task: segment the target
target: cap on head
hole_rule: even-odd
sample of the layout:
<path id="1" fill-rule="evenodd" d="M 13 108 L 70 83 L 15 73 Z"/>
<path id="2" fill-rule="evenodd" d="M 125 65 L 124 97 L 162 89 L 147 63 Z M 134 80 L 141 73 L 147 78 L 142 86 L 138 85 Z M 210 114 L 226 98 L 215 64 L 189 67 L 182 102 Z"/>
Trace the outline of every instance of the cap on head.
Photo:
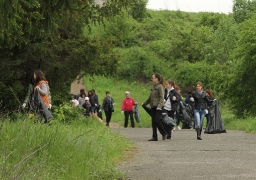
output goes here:
<path id="1" fill-rule="evenodd" d="M 89 100 L 89 98 L 87 97 L 85 97 L 85 100 Z"/>
<path id="2" fill-rule="evenodd" d="M 130 92 L 128 91 L 126 91 L 125 94 L 130 94 Z"/>
<path id="3" fill-rule="evenodd" d="M 110 92 L 108 91 L 106 91 L 106 94 L 110 94 Z"/>

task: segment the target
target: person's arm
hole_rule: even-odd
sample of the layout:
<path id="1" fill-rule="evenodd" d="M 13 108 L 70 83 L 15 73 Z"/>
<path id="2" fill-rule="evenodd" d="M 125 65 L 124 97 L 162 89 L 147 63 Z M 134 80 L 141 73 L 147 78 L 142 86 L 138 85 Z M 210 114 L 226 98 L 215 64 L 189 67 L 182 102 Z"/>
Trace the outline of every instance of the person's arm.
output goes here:
<path id="1" fill-rule="evenodd" d="M 47 87 L 45 83 L 42 83 L 40 87 L 38 87 L 39 91 L 40 94 L 44 96 L 48 95 L 47 94 Z"/>
<path id="2" fill-rule="evenodd" d="M 97 94 L 96 96 L 95 94 L 95 99 L 94 100 L 96 106 L 96 104 L 99 105 L 98 98 Z"/>
<path id="3" fill-rule="evenodd" d="M 121 110 L 124 111 L 125 107 L 125 97 L 124 100 L 123 99 Z"/>
<path id="4" fill-rule="evenodd" d="M 164 105 L 164 89 L 162 85 L 160 85 L 158 90 L 159 92 L 159 96 L 160 100 L 159 98 L 159 103 L 157 107 L 157 109 L 160 109 L 158 110 L 162 109 L 162 108 Z"/>
<path id="5" fill-rule="evenodd" d="M 30 98 L 30 96 L 33 90 L 33 86 L 34 85 L 30 84 L 29 85 L 26 96 L 25 97 L 24 102 L 25 104 L 28 103 L 28 102 Z"/>
<path id="6" fill-rule="evenodd" d="M 133 106 L 136 105 L 135 101 L 132 97 L 132 104 Z"/>
<path id="7" fill-rule="evenodd" d="M 47 84 L 48 95 L 49 103 L 50 105 L 51 103 L 51 95 L 49 85 Z"/>

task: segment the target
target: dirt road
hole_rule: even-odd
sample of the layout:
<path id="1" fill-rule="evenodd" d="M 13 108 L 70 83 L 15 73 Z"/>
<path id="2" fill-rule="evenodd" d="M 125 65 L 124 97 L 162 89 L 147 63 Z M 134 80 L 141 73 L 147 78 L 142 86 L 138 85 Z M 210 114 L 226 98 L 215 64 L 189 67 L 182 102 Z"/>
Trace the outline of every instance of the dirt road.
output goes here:
<path id="1" fill-rule="evenodd" d="M 153 142 L 147 141 L 151 136 L 152 132 L 151 128 L 125 128 L 114 126 L 113 125 L 112 130 L 123 135 L 138 147 L 139 151 L 134 157 L 119 165 L 118 169 L 126 174 L 127 179 L 134 180 L 214 180 L 249 180 L 256 179 L 256 134 L 246 134 L 245 132 L 228 130 L 227 133 L 219 134 L 202 134 L 203 141 L 196 140 L 196 133 L 193 129 L 185 130 L 178 130 L 174 131 L 173 136 L 171 140 L 162 140 L 159 134 L 159 141 Z"/>

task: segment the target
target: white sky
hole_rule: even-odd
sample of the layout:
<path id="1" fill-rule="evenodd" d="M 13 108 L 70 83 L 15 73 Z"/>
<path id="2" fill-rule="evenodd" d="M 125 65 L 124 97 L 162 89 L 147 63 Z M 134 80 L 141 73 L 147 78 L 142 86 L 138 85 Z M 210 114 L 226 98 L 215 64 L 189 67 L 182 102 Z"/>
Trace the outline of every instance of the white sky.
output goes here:
<path id="1" fill-rule="evenodd" d="M 167 10 L 165 9 L 172 10 L 177 10 L 189 12 L 215 12 L 224 13 L 229 14 L 227 13 L 232 13 L 233 0 L 148 0 L 147 8 L 149 9 L 160 10 Z"/>

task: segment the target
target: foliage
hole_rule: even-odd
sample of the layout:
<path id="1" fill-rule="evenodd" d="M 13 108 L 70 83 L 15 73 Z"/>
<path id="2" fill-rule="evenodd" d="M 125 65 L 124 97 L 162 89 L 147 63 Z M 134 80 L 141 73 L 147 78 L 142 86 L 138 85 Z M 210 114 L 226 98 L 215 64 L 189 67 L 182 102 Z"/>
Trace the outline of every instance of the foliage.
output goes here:
<path id="1" fill-rule="evenodd" d="M 140 22 L 141 21 L 148 15 L 147 11 L 146 6 L 148 2 L 148 0 L 138 0 L 138 2 L 137 0 L 131 8 L 130 13 L 133 18 Z"/>
<path id="2" fill-rule="evenodd" d="M 163 67 L 162 65 L 166 62 L 158 58 L 154 53 L 149 53 L 147 52 L 143 49 L 139 47 L 131 47 L 133 48 L 125 49 L 121 49 L 122 53 L 122 58 L 120 62 L 119 63 L 118 70 L 118 74 L 122 76 L 120 77 L 125 77 L 130 80 L 137 79 L 144 81 L 146 77 L 149 80 L 153 72 L 163 72 Z"/>
<path id="3" fill-rule="evenodd" d="M 256 72 L 255 70 L 256 66 L 256 58 L 255 54 L 256 44 L 256 31 L 255 33 L 256 26 L 255 24 L 256 16 L 253 16 L 253 18 L 244 22 L 240 24 L 240 30 L 238 38 L 237 47 L 234 53 L 234 67 L 230 78 L 230 82 L 228 87 L 229 97 L 231 101 L 231 104 L 236 115 L 242 116 L 249 115 L 256 115 L 255 97 L 254 94 L 256 90 L 255 80 Z"/>
<path id="4" fill-rule="evenodd" d="M 240 23 L 246 20 L 251 18 L 255 12 L 256 8 L 256 1 L 254 0 L 233 0 L 234 5 L 233 6 L 233 12 L 234 18 L 237 23 Z"/>
<path id="5" fill-rule="evenodd" d="M 86 73 L 105 74 L 115 74 L 118 55 L 114 54 L 111 40 L 98 38 L 88 38 L 83 35 L 83 31 L 84 27 L 90 29 L 92 23 L 103 23 L 105 19 L 109 19 L 116 15 L 122 14 L 124 9 L 132 6 L 137 0 L 126 0 L 120 1 L 110 0 L 101 7 L 95 4 L 94 0 L 77 0 L 73 1 L 69 0 L 62 1 L 58 0 L 50 1 L 42 0 L 38 1 L 34 0 L 25 1 L 21 0 L 15 1 L 1 1 L 1 12 L 0 39 L 0 57 L 1 61 L 0 72 L 0 87 L 2 90 L 0 96 L 5 112 L 15 109 L 20 105 L 19 101 L 22 101 L 34 70 L 40 68 L 45 74 L 53 94 L 53 102 L 61 103 L 61 99 L 56 99 L 56 97 L 64 97 L 68 94 L 71 82 L 83 71 Z M 15 96 L 11 94 L 10 89 L 13 89 Z"/>
<path id="6" fill-rule="evenodd" d="M 204 48 L 205 50 L 205 58 L 208 64 L 213 64 L 216 62 L 223 64 L 232 60 L 230 57 L 232 53 L 234 48 L 236 48 L 236 43 L 237 39 L 238 29 L 236 22 L 234 20 L 232 15 L 229 15 L 219 20 L 219 21 L 218 25 L 216 29 L 211 35 L 211 42 Z"/>

